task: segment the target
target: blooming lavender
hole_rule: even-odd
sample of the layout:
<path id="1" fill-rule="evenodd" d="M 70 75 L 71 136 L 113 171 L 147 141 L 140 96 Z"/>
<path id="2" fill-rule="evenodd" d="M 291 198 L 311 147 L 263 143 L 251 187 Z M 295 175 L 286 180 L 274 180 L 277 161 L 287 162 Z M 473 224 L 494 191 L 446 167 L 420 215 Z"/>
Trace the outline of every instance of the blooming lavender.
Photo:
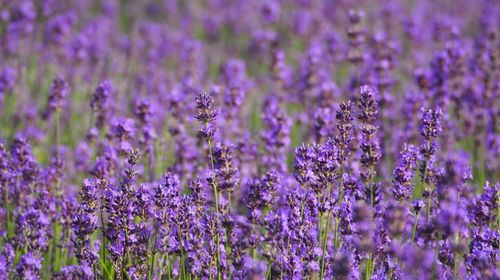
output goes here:
<path id="1" fill-rule="evenodd" d="M 413 192 L 413 187 L 412 183 L 415 172 L 416 171 L 417 163 L 418 152 L 416 147 L 412 145 L 406 145 L 405 143 L 401 156 L 393 173 L 393 183 L 392 192 L 395 198 L 400 201 L 408 201 L 409 197 Z"/>
<path id="2" fill-rule="evenodd" d="M 428 109 L 426 110 L 422 108 L 421 111 L 423 113 L 420 133 L 423 138 L 423 142 L 420 147 L 420 154 L 423 159 L 420 167 L 420 171 L 422 183 L 421 190 L 421 194 L 426 194 L 427 198 L 427 217 L 430 213 L 432 191 L 430 188 L 430 182 L 435 181 L 435 176 L 431 176 L 437 173 L 437 167 L 435 162 L 436 160 L 435 155 L 437 147 L 436 138 L 442 129 L 441 124 L 442 112 L 438 107 L 436 110 Z M 427 185 L 428 189 L 425 189 Z"/>
<path id="3" fill-rule="evenodd" d="M 366 192 L 368 193 L 370 204 L 373 206 L 375 202 L 375 184 L 373 180 L 375 179 L 376 173 L 375 167 L 381 156 L 380 146 L 377 135 L 378 126 L 376 124 L 378 111 L 376 97 L 376 92 L 371 88 L 367 86 L 361 86 L 360 91 L 361 96 L 359 99 L 358 110 L 359 108 L 358 118 L 361 123 L 361 138 L 360 147 L 362 154 L 360 160 L 361 163 L 364 168 L 362 171 L 361 176 L 365 182 Z"/>
<path id="4" fill-rule="evenodd" d="M 0 279 L 371 279 L 500 279 L 499 212 L 500 101 L 499 1 L 382 1 L 213 1 L 18 1 L 0 1 L 0 126 Z"/>
<path id="5" fill-rule="evenodd" d="M 73 241 L 75 249 L 75 254 L 80 261 L 82 267 L 87 267 L 92 271 L 98 259 L 98 255 L 96 254 L 95 249 L 91 240 L 92 235 L 98 227 L 98 216 L 97 216 L 99 196 L 100 192 L 99 184 L 101 184 L 97 179 L 85 179 L 82 184 L 82 190 L 80 194 L 82 201 L 73 220 L 73 228 L 75 236 Z"/>

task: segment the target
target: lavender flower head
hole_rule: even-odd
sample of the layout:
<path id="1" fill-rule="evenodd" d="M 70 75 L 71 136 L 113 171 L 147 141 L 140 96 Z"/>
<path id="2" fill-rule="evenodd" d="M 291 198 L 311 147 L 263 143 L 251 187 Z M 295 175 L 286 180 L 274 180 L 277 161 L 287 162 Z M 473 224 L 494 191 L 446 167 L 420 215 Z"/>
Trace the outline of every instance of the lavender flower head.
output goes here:
<path id="1" fill-rule="evenodd" d="M 213 97 L 208 93 L 201 91 L 196 98 L 196 107 L 198 112 L 195 118 L 203 124 L 199 131 L 201 135 L 206 138 L 210 141 L 213 139 L 215 132 L 215 127 L 211 123 L 217 117 L 217 112 L 212 108 L 214 101 Z"/>
<path id="2" fill-rule="evenodd" d="M 116 149 L 119 154 L 124 156 L 128 155 L 132 148 L 132 143 L 131 143 L 134 139 L 135 129 L 136 129 L 134 120 L 127 118 L 116 119 L 112 124 L 111 129 L 112 136 L 115 140 L 117 144 L 117 148 Z"/>
<path id="3" fill-rule="evenodd" d="M 418 152 L 416 147 L 410 144 L 404 144 L 403 150 L 401 153 L 400 158 L 394 170 L 393 175 L 393 183 L 392 192 L 395 198 L 399 201 L 408 201 L 413 191 L 412 181 L 414 176 L 417 165 Z"/>
<path id="4" fill-rule="evenodd" d="M 56 77 L 53 81 L 51 86 L 47 104 L 43 116 L 47 120 L 55 112 L 61 109 L 65 103 L 67 94 L 68 94 L 69 87 L 66 81 L 61 77 Z"/>

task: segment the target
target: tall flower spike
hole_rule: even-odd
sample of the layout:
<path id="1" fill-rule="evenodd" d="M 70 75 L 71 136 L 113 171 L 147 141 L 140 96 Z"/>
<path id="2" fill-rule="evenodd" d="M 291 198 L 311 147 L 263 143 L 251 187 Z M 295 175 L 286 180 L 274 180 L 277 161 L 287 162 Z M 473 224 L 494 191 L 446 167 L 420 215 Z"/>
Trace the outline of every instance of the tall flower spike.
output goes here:
<path id="1" fill-rule="evenodd" d="M 109 120 L 109 98 L 113 90 L 112 82 L 105 80 L 97 87 L 92 96 L 90 104 L 91 109 L 95 112 L 96 116 L 96 127 L 102 129 Z"/>
<path id="2" fill-rule="evenodd" d="M 213 97 L 208 93 L 202 91 L 196 98 L 196 107 L 198 111 L 197 116 L 196 114 L 196 119 L 200 121 L 203 125 L 199 132 L 200 132 L 201 136 L 207 138 L 210 142 L 213 138 L 215 133 L 215 127 L 211 123 L 217 117 L 217 112 L 212 108 L 214 101 Z"/>
<path id="3" fill-rule="evenodd" d="M 339 161 L 342 165 L 346 161 L 349 156 L 351 152 L 351 144 L 354 138 L 353 135 L 353 126 L 352 122 L 354 118 L 353 119 L 352 112 L 352 103 L 349 101 L 340 104 L 340 110 L 337 111 L 336 116 L 338 133 L 335 137 L 334 140 L 336 144 L 339 149 Z"/>
<path id="4" fill-rule="evenodd" d="M 359 98 L 358 109 L 359 109 L 358 118 L 361 123 L 361 134 L 362 132 L 360 147 L 362 153 L 360 161 L 363 167 L 361 175 L 370 194 L 370 200 L 372 207 L 374 204 L 374 189 L 375 167 L 381 156 L 379 141 L 377 134 L 378 127 L 375 123 L 377 119 L 378 109 L 376 93 L 374 89 L 366 85 L 360 87 L 360 91 L 361 97 Z"/>
<path id="5" fill-rule="evenodd" d="M 280 104 L 274 97 L 265 102 L 264 107 L 263 123 L 267 126 L 260 136 L 265 144 L 264 148 L 266 155 L 262 159 L 266 168 L 269 170 L 274 170 L 281 173 L 285 173 L 287 171 L 286 160 L 287 150 L 290 144 L 290 136 L 291 124 L 290 120 L 286 114 L 285 110 L 282 109 Z"/>
<path id="6" fill-rule="evenodd" d="M 234 166 L 233 159 L 234 158 L 233 147 L 232 147 L 218 143 L 213 147 L 213 158 L 214 164 L 217 180 L 217 184 L 221 191 L 226 191 L 229 193 L 233 192 L 235 187 L 238 183 L 237 170 Z"/>
<path id="7" fill-rule="evenodd" d="M 366 253 L 371 253 L 374 248 L 374 241 L 373 243 L 374 235 L 374 226 L 372 220 L 372 211 L 370 207 L 364 201 L 359 201 L 354 209 L 353 218 L 355 225 L 354 231 L 356 236 L 355 243 L 356 248 L 361 252 Z"/>
<path id="8" fill-rule="evenodd" d="M 55 111 L 59 110 L 63 107 L 68 90 L 69 87 L 66 81 L 61 77 L 57 77 L 52 83 L 48 100 L 43 116 L 45 120 L 46 119 L 50 118 Z"/>
<path id="9" fill-rule="evenodd" d="M 91 239 L 91 236 L 97 228 L 98 224 L 97 212 L 98 208 L 97 202 L 99 198 L 98 194 L 99 192 L 99 181 L 95 179 L 84 179 L 82 183 L 82 190 L 80 191 L 81 201 L 76 214 L 73 220 L 73 229 L 76 237 L 73 241 L 75 249 L 75 253 L 80 263 L 93 267 L 98 258 L 96 252 L 94 252 Z"/>
<path id="10" fill-rule="evenodd" d="M 393 173 L 393 183 L 392 192 L 395 198 L 399 201 L 408 201 L 413 191 L 413 185 L 412 183 L 415 172 L 417 165 L 418 151 L 416 147 L 410 144 L 404 144 L 404 147 L 397 165 L 396 166 Z"/>
<path id="11" fill-rule="evenodd" d="M 423 141 L 420 147 L 420 154 L 423 158 L 420 167 L 422 186 L 421 193 L 424 194 L 424 191 L 427 195 L 427 218 L 430 214 L 431 200 L 431 193 L 426 187 L 428 183 L 434 180 L 432 174 L 435 174 L 435 160 L 436 162 L 435 154 L 437 149 L 436 138 L 442 130 L 441 123 L 442 113 L 439 107 L 435 109 L 427 109 L 421 108 L 422 116 L 420 133 L 423 138 Z"/>

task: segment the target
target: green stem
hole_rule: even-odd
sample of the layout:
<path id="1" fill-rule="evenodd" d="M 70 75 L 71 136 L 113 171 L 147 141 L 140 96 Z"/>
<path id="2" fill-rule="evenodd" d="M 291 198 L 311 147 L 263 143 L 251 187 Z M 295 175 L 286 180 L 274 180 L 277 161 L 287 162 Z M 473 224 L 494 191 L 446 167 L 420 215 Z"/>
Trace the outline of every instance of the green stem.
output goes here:
<path id="1" fill-rule="evenodd" d="M 212 139 L 211 141 L 209 138 L 208 142 L 210 158 L 213 175 L 212 183 L 214 191 L 215 208 L 216 212 L 216 220 L 217 226 L 219 223 L 219 214 L 218 195 L 217 184 L 215 179 L 215 167 L 213 157 Z M 220 270 L 220 238 L 218 230 L 216 234 L 217 260 L 216 264 L 217 266 L 217 272 L 218 278 L 219 280 L 221 279 Z M 208 122 L 207 125 L 208 127 Z"/>
<path id="2" fill-rule="evenodd" d="M 454 255 L 454 259 L 453 274 L 453 279 L 456 279 L 456 275 L 458 263 L 458 253 L 455 249 Z M 456 233 L 455 238 L 455 244 L 458 245 L 459 239 L 459 235 L 460 234 Z"/>
<path id="3" fill-rule="evenodd" d="M 341 204 L 343 201 L 343 187 L 342 189 L 343 183 L 343 178 L 342 176 L 344 172 L 344 168 L 343 164 L 340 172 L 339 183 L 339 192 L 337 201 L 337 205 L 340 210 Z M 334 248 L 337 248 L 338 228 L 339 219 L 337 218 L 336 218 L 335 230 L 334 237 Z"/>
<path id="4" fill-rule="evenodd" d="M 328 234 L 330 225 L 331 217 L 331 210 L 329 210 L 327 216 L 325 233 L 323 239 L 322 253 L 321 262 L 320 279 L 323 279 L 324 268 L 325 264 L 325 257 L 326 249 L 328 238 Z"/>
<path id="5" fill-rule="evenodd" d="M 149 271 L 148 275 L 150 275 L 151 280 L 154 273 L 154 266 L 156 253 L 157 239 L 157 232 L 155 231 L 153 239 L 153 245 L 151 261 L 149 269 Z"/>
<path id="6" fill-rule="evenodd" d="M 338 231 L 340 220 L 339 218 L 335 218 L 335 227 L 334 231 L 335 229 L 334 236 L 334 247 L 335 249 L 339 248 L 340 244 L 338 244 L 339 242 L 339 233 Z"/>
<path id="7" fill-rule="evenodd" d="M 375 169 L 373 165 L 372 164 L 370 173 L 371 171 L 370 179 L 369 184 L 370 182 L 370 203 L 372 209 L 374 206 L 374 177 Z"/>
<path id="8" fill-rule="evenodd" d="M 102 236 L 101 255 L 102 264 L 101 265 L 101 272 L 104 277 L 105 268 L 106 269 L 107 269 L 106 260 L 106 243 L 105 228 L 102 209 L 100 209 L 101 227 Z M 108 274 L 107 274 L 108 276 L 110 275 Z"/>
<path id="9" fill-rule="evenodd" d="M 372 255 L 373 254 L 369 253 L 369 256 L 367 260 L 366 259 L 365 272 L 365 279 L 368 280 L 371 278 L 371 259 Z"/>
<path id="10" fill-rule="evenodd" d="M 55 122 L 56 128 L 55 126 L 56 140 L 56 154 L 59 158 L 59 147 L 61 143 L 61 139 L 60 137 L 61 133 L 60 128 L 60 116 L 61 114 L 60 109 L 56 109 L 56 118 Z"/>
<path id="11" fill-rule="evenodd" d="M 415 218 L 415 222 L 413 227 L 411 240 L 411 244 L 413 244 L 416 231 L 418 222 L 419 214 L 417 211 Z"/>
<path id="12" fill-rule="evenodd" d="M 169 280 L 171 280 L 171 276 L 170 265 L 170 259 L 168 254 L 166 255 L 167 263 L 167 276 Z"/>

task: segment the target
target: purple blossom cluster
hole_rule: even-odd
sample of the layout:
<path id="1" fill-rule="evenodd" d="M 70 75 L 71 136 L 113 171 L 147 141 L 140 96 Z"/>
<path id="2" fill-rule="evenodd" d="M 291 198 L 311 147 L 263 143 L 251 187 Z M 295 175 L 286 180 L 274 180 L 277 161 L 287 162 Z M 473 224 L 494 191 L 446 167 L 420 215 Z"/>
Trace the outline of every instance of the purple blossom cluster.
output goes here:
<path id="1" fill-rule="evenodd" d="M 395 1 L 322 1 L 318 0 L 194 1 L 68 1 L 0 0 L 0 249 L 0 280 L 21 279 L 183 279 L 500 279 L 500 16 L 500 2 L 487 0 Z"/>

